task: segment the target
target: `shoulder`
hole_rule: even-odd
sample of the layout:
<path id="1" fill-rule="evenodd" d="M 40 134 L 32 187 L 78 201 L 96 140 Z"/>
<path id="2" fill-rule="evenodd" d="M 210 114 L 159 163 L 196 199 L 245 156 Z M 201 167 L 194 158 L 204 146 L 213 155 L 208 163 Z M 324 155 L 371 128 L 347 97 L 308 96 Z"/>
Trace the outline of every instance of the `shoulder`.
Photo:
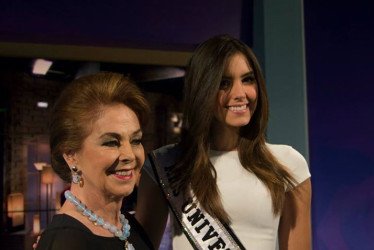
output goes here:
<path id="1" fill-rule="evenodd" d="M 266 143 L 267 147 L 270 151 L 277 159 L 279 161 L 283 164 L 284 164 L 288 167 L 292 168 L 293 167 L 304 167 L 308 168 L 307 162 L 306 161 L 304 157 L 296 150 L 292 147 L 288 145 L 276 144 L 272 144 Z"/>
<path id="2" fill-rule="evenodd" d="M 173 166 L 176 164 L 179 158 L 181 152 L 179 144 L 170 144 L 157 149 L 152 151 L 153 152 L 149 153 L 145 163 L 143 167 L 143 171 L 147 173 L 153 180 L 156 184 L 157 183 L 157 179 L 155 175 L 154 168 L 160 169 Z"/>
<path id="3" fill-rule="evenodd" d="M 54 216 L 52 221 L 51 222 L 48 226 L 45 232 L 53 230 L 73 229 L 80 230 L 87 233 L 90 233 L 90 230 L 81 223 L 81 222 L 74 218 L 66 214 L 58 214 Z"/>
<path id="4" fill-rule="evenodd" d="M 51 223 L 42 234 L 37 249 L 79 249 L 87 247 L 86 245 L 87 241 L 87 237 L 89 237 L 90 232 L 85 226 L 75 219 L 65 214 L 55 215 Z M 70 240 L 74 238 L 74 241 Z"/>
<path id="5" fill-rule="evenodd" d="M 278 161 L 286 167 L 293 176 L 296 179 L 297 183 L 301 183 L 305 180 L 311 176 L 308 165 L 304 157 L 296 150 L 292 147 L 288 145 L 275 144 L 271 144 L 267 143 L 266 145 L 269 150 Z"/>
<path id="6" fill-rule="evenodd" d="M 181 153 L 181 149 L 179 144 L 170 144 L 165 146 L 164 146 L 153 151 L 152 151 L 150 155 L 156 158 L 160 161 L 172 161 L 179 157 L 180 153 Z"/>

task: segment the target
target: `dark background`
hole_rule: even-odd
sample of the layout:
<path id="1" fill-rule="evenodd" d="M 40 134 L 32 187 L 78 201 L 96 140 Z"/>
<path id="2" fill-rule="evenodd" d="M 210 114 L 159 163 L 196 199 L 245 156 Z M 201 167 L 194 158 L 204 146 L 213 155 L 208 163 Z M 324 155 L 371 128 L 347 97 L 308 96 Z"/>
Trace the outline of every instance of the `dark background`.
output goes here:
<path id="1" fill-rule="evenodd" d="M 373 1 L 321 1 L 305 0 L 305 26 L 309 124 L 310 157 L 313 191 L 313 241 L 315 249 L 374 249 L 374 126 L 374 104 L 373 100 L 374 82 L 373 78 L 374 66 L 374 34 L 373 30 L 374 20 L 373 12 L 374 6 Z"/>
<path id="2" fill-rule="evenodd" d="M 374 83 L 373 79 L 374 5 L 372 1 L 304 0 L 304 20 L 307 84 L 310 168 L 312 176 L 313 194 L 312 215 L 313 237 L 313 249 L 374 249 L 374 160 L 373 101 Z M 201 1 L 117 1 L 104 1 L 94 1 L 9 1 L 1 3 L 0 14 L 0 42 L 17 42 L 124 47 L 190 51 L 200 42 L 213 35 L 227 33 L 243 39 L 251 46 L 252 1 L 205 0 Z"/>

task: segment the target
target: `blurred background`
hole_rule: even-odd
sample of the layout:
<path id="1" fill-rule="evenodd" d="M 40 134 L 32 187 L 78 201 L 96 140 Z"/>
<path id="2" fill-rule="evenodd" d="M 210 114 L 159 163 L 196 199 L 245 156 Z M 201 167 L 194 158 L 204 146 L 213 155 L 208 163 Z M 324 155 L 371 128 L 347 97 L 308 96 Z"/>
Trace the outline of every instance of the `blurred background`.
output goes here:
<path id="1" fill-rule="evenodd" d="M 312 205 L 313 249 L 325 250 L 336 249 L 374 249 L 374 122 L 373 113 L 374 31 L 374 3 L 363 0 L 352 1 L 316 0 L 246 0 L 154 1 L 148 0 L 126 1 L 113 0 L 101 1 L 36 1 L 2 1 L 0 11 L 0 175 L 2 189 L 1 193 L 1 249 L 30 249 L 36 235 L 46 226 L 60 206 L 60 194 L 67 185 L 51 171 L 48 136 L 48 124 L 51 107 L 59 93 L 67 83 L 80 76 L 101 71 L 115 71 L 131 76 L 144 92 L 152 107 L 150 122 L 144 133 L 144 145 L 147 152 L 164 145 L 178 141 L 182 122 L 182 92 L 185 69 L 191 54 L 198 44 L 214 35 L 229 34 L 242 40 L 254 50 L 264 70 L 270 101 L 270 119 L 266 137 L 270 143 L 289 144 L 302 153 L 309 163 L 312 178 L 313 198 Z M 129 211 L 136 208 L 129 205 Z"/>

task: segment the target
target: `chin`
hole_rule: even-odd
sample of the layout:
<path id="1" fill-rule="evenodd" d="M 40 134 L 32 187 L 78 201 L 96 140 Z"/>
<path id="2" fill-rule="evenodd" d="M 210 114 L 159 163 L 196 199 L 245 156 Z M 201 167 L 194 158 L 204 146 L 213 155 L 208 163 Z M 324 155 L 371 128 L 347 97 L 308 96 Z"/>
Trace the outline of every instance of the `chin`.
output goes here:
<path id="1" fill-rule="evenodd" d="M 122 192 L 122 195 L 126 197 L 127 196 L 128 196 L 133 192 L 134 188 L 130 188 L 132 189 L 127 189 L 126 191 Z"/>
<path id="2" fill-rule="evenodd" d="M 132 192 L 131 190 L 131 192 L 127 192 L 121 195 L 121 196 L 125 197 L 129 196 Z"/>
<path id="3" fill-rule="evenodd" d="M 134 188 L 135 187 L 129 188 L 131 187 L 126 187 L 126 189 L 122 188 L 118 188 L 114 190 L 112 190 L 111 194 L 117 197 L 124 197 L 128 196 L 133 192 Z"/>
<path id="4" fill-rule="evenodd" d="M 239 120 L 228 122 L 227 123 L 228 125 L 232 127 L 239 128 L 245 126 L 249 124 L 250 119 L 241 119 L 243 120 Z"/>

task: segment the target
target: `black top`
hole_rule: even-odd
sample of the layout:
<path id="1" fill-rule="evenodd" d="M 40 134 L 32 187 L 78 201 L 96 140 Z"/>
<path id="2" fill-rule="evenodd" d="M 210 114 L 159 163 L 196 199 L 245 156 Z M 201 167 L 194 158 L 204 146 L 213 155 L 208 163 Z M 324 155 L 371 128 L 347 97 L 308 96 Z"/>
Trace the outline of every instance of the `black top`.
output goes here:
<path id="1" fill-rule="evenodd" d="M 38 250 L 42 249 L 65 250 L 67 249 L 72 250 L 83 250 L 88 249 L 92 250 L 113 249 L 119 249 L 123 250 L 125 242 L 116 237 L 106 237 L 93 234 L 89 229 L 76 219 L 65 214 L 54 215 L 52 222 L 48 226 L 41 236 L 37 248 Z M 125 213 L 125 216 L 128 220 L 131 227 L 130 234 L 128 241 L 133 245 L 136 250 L 140 249 L 143 250 L 154 249 L 149 239 L 140 225 L 132 215 Z"/>

